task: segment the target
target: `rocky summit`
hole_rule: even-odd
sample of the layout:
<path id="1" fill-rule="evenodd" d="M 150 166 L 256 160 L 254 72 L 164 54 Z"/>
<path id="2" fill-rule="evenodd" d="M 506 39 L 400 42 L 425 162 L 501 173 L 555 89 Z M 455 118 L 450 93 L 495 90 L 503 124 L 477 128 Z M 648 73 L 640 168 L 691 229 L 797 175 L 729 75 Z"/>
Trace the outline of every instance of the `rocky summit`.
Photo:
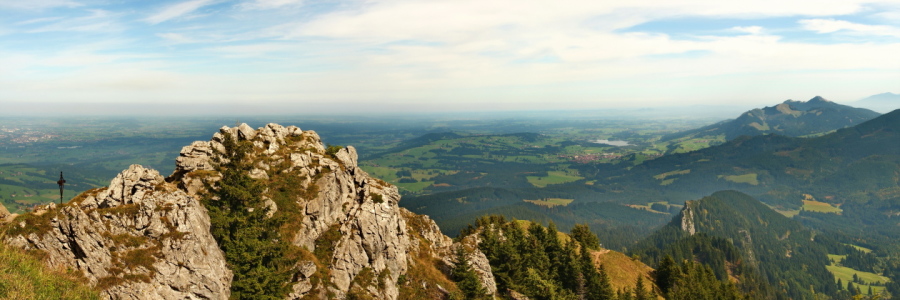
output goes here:
<path id="1" fill-rule="evenodd" d="M 488 294 L 496 294 L 496 288 L 487 258 L 477 248 L 454 243 L 429 217 L 414 214 L 398 206 L 400 196 L 396 187 L 369 175 L 357 166 L 357 153 L 353 147 L 325 148 L 316 132 L 273 124 L 256 129 L 244 124 L 233 128 L 223 127 L 208 141 L 198 141 L 181 149 L 173 174 L 164 178 L 156 171 L 134 164 L 114 178 L 108 187 L 90 190 L 62 205 L 45 205 L 6 223 L 5 243 L 41 254 L 50 267 L 77 270 L 108 299 L 226 299 L 231 296 L 232 284 L 237 276 L 211 232 L 210 214 L 203 201 L 218 201 L 213 192 L 222 178 L 220 166 L 228 160 L 225 155 L 227 139 L 251 145 L 244 156 L 252 166 L 245 174 L 262 184 L 266 218 L 289 218 L 290 243 L 301 254 L 295 255 L 290 279 L 287 299 L 341 299 L 361 296 L 378 299 L 392 299 L 416 297 L 445 297 L 450 293 L 447 276 L 454 262 L 453 252 L 460 247 L 467 251 L 467 258 Z M 274 182 L 290 182 L 290 188 L 276 187 Z"/>

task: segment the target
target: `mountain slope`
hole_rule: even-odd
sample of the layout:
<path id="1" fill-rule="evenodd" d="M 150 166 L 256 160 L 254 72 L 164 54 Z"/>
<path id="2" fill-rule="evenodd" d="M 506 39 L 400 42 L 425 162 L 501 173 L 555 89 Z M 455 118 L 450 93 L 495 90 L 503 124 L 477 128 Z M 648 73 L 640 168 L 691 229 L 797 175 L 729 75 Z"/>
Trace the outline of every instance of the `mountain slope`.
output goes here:
<path id="1" fill-rule="evenodd" d="M 879 112 L 886 113 L 900 108 L 900 94 L 887 92 L 881 94 L 873 95 L 852 103 L 856 106 L 868 108 Z"/>
<path id="2" fill-rule="evenodd" d="M 666 136 L 662 140 L 674 140 L 688 138 L 714 137 L 723 135 L 727 141 L 742 135 L 754 136 L 773 133 L 788 136 L 802 136 L 823 133 L 838 129 L 855 125 L 878 116 L 879 114 L 868 109 L 856 108 L 831 102 L 819 96 L 817 96 L 806 102 L 789 100 L 777 105 L 748 111 L 736 118 L 700 128 Z"/>
<path id="3" fill-rule="evenodd" d="M 795 138 L 773 135 L 737 138 L 724 144 L 688 153 L 669 155 L 645 162 L 629 170 L 599 170 L 594 172 L 604 180 L 603 186 L 624 186 L 631 197 L 610 193 L 621 201 L 637 201 L 641 195 L 676 203 L 724 189 L 734 189 L 761 196 L 762 200 L 779 205 L 783 204 L 798 208 L 805 193 L 823 201 L 831 203 L 865 202 L 886 200 L 897 196 L 892 191 L 900 187 L 900 181 L 895 171 L 900 167 L 900 111 L 895 111 L 853 127 L 841 129 L 833 133 L 815 138 Z"/>
<path id="4" fill-rule="evenodd" d="M 665 254 L 679 261 L 686 259 L 697 259 L 711 266 L 720 277 L 734 277 L 745 284 L 744 291 L 765 294 L 771 293 L 780 298 L 786 296 L 796 299 L 812 299 L 814 295 L 808 291 L 813 287 L 816 292 L 832 295 L 836 293 L 833 276 L 825 268 L 829 263 L 825 247 L 815 242 L 815 234 L 798 223 L 779 214 L 746 194 L 734 191 L 720 191 L 696 201 L 688 201 L 680 214 L 673 218 L 671 222 L 641 242 L 634 252 L 654 264 L 659 262 Z M 757 286 L 759 280 L 772 288 Z"/>

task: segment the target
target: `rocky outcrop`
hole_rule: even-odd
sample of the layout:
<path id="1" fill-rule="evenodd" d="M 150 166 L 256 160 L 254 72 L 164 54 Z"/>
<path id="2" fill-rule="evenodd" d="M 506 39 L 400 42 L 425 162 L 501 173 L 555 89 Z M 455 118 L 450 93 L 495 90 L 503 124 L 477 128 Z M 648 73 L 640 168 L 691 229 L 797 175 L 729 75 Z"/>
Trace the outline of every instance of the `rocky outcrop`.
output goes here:
<path id="1" fill-rule="evenodd" d="M 7 209 L 1 202 L 0 204 L 0 223 L 3 223 L 11 221 L 15 216 L 18 216 L 15 214 L 11 214 Z"/>
<path id="2" fill-rule="evenodd" d="M 694 217 L 693 201 L 686 201 L 685 205 L 681 212 L 681 229 L 687 232 L 691 235 L 694 235 L 696 232 Z"/>
<path id="3" fill-rule="evenodd" d="M 442 234 L 434 221 L 399 207 L 400 195 L 396 187 L 369 175 L 357 166 L 357 151 L 352 147 L 326 149 L 316 132 L 270 124 L 255 130 L 244 124 L 233 128 L 223 127 L 208 141 L 195 142 L 181 149 L 174 173 L 165 179 L 155 171 L 134 165 L 112 180 L 109 187 L 90 191 L 59 207 L 50 205 L 16 220 L 7 235 L 7 242 L 17 247 L 46 251 L 50 265 L 81 270 L 90 283 L 101 288 L 108 299 L 224 299 L 229 297 L 232 274 L 226 267 L 224 256 L 210 232 L 210 218 L 200 201 L 218 201 L 209 188 L 216 189 L 221 176 L 216 166 L 228 162 L 224 152 L 229 138 L 248 146 L 246 158 L 250 164 L 249 176 L 267 184 L 263 195 L 268 217 L 278 216 L 290 220 L 297 230 L 290 236 L 292 244 L 303 251 L 294 266 L 289 299 L 312 298 L 355 298 L 368 296 L 378 299 L 398 299 L 412 281 L 405 278 L 411 269 L 434 268 L 434 262 L 449 262 L 455 247 L 465 247 Z M 497 292 L 486 256 L 474 247 L 468 246 L 470 261 L 490 294 Z M 431 287 L 445 294 L 449 292 L 438 283 L 421 281 L 421 285 Z"/>
<path id="4" fill-rule="evenodd" d="M 92 190 L 61 206 L 53 204 L 39 208 L 24 218 L 16 219 L 7 233 L 7 243 L 24 249 L 41 250 L 47 254 L 46 261 L 51 266 L 81 270 L 89 283 L 102 289 L 106 299 L 228 299 L 232 273 L 226 266 L 222 252 L 209 232 L 210 223 L 204 207 L 185 193 L 166 183 L 156 171 L 133 165 L 113 179 L 108 188 Z"/>

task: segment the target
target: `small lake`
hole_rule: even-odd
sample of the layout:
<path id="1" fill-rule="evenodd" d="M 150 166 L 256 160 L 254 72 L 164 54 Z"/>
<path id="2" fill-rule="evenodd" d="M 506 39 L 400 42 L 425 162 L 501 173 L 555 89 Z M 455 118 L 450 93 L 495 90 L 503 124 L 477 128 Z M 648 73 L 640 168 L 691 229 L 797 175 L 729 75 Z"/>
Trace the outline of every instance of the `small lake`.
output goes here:
<path id="1" fill-rule="evenodd" d="M 616 146 L 628 146 L 630 145 L 629 142 L 625 141 L 612 141 L 604 139 L 602 140 L 596 140 L 592 142 L 596 143 L 609 145 Z"/>

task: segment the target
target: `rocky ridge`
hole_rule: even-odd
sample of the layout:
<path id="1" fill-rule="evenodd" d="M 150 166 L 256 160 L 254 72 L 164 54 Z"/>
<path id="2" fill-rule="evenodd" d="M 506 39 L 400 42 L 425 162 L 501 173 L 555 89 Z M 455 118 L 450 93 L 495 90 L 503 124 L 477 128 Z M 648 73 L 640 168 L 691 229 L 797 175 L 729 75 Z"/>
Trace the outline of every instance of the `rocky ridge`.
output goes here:
<path id="1" fill-rule="evenodd" d="M 268 215 L 285 214 L 297 222 L 291 243 L 312 255 L 302 256 L 296 263 L 289 299 L 312 298 L 342 298 L 364 295 L 381 299 L 396 299 L 411 290 L 442 297 L 449 292 L 447 287 L 411 274 L 428 273 L 421 269 L 450 269 L 452 248 L 461 246 L 442 234 L 436 224 L 426 216 L 416 215 L 398 206 L 400 196 L 396 187 L 369 175 L 358 167 L 356 150 L 352 147 L 326 149 L 316 132 L 270 124 L 255 130 L 244 124 L 236 127 L 224 127 L 209 141 L 199 141 L 183 148 L 171 176 L 163 178 L 155 171 L 134 165 L 117 176 L 108 187 L 87 192 L 61 206 L 49 205 L 15 219 L 8 227 L 6 242 L 17 247 L 47 252 L 47 264 L 81 270 L 90 283 L 102 289 L 105 297 L 115 299 L 228 299 L 232 275 L 219 248 L 210 233 L 210 220 L 202 201 L 221 176 L 215 168 L 223 159 L 223 141 L 228 138 L 251 143 L 253 147 L 249 156 L 253 164 L 250 176 L 269 185 L 263 196 Z M 471 262 L 491 295 L 497 292 L 486 257 L 479 250 L 468 247 Z M 290 193 L 283 193 L 284 187 L 275 188 L 274 182 L 289 182 Z"/>

